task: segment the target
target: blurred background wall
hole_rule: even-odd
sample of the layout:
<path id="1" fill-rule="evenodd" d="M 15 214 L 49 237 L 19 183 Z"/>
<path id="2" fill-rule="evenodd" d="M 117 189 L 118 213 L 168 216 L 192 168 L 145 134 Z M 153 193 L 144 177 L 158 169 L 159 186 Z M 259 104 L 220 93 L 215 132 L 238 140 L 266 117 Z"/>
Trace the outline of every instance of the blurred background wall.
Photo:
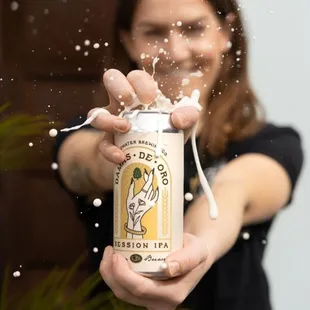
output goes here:
<path id="1" fill-rule="evenodd" d="M 306 0 L 283 1 L 279 0 L 243 0 L 239 2 L 244 6 L 246 22 L 249 28 L 250 44 L 250 56 L 251 74 L 254 85 L 266 109 L 270 119 L 280 124 L 292 125 L 299 130 L 303 137 L 305 154 L 305 166 L 295 196 L 293 204 L 281 213 L 274 225 L 269 242 L 265 264 L 270 280 L 273 304 L 276 310 L 287 310 L 296 309 L 305 310 L 310 309 L 309 291 L 310 287 L 309 281 L 310 269 L 309 265 L 310 257 L 310 216 L 309 199 L 310 169 L 309 165 L 310 143 L 310 125 L 309 118 L 310 110 L 309 99 L 310 65 L 310 37 L 309 33 L 310 25 L 309 16 L 310 2 Z"/>

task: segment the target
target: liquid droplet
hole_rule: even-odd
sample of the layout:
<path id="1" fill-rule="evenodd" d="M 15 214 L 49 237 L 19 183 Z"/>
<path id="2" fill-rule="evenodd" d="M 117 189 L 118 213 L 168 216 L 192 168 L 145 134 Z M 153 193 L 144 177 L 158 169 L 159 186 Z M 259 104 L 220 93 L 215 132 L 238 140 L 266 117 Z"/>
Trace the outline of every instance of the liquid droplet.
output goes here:
<path id="1" fill-rule="evenodd" d="M 101 199 L 97 198 L 95 200 L 94 198 L 93 205 L 96 207 L 100 207 L 102 203 Z"/>
<path id="2" fill-rule="evenodd" d="M 57 170 L 58 168 L 58 164 L 55 162 L 51 164 L 51 169 L 53 170 Z"/>
<path id="3" fill-rule="evenodd" d="M 19 277 L 20 277 L 21 274 L 20 271 L 16 271 L 14 272 L 13 273 L 13 277 L 16 277 L 14 278 Z"/>
<path id="4" fill-rule="evenodd" d="M 185 196 L 185 200 L 188 201 L 192 201 L 193 200 L 193 196 L 192 193 L 186 193 Z"/>
<path id="5" fill-rule="evenodd" d="M 11 10 L 13 11 L 17 11 L 19 7 L 19 3 L 16 1 L 12 1 L 11 4 Z"/>
<path id="6" fill-rule="evenodd" d="M 56 137 L 58 133 L 59 132 L 55 129 L 51 129 L 49 132 L 49 136 L 52 137 Z"/>

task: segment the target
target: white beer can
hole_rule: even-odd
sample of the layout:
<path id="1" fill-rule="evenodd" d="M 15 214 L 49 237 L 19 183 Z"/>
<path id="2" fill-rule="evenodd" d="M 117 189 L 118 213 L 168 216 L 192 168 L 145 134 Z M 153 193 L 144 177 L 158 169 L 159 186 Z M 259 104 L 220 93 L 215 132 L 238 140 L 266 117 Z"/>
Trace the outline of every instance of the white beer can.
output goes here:
<path id="1" fill-rule="evenodd" d="M 125 134 L 116 134 L 114 143 L 125 153 L 125 161 L 116 166 L 114 176 L 114 242 L 113 246 L 115 252 L 125 257 L 134 271 L 145 276 L 155 278 L 163 278 L 164 274 L 161 265 L 169 254 L 183 246 L 183 223 L 184 195 L 183 191 L 184 181 L 184 135 L 182 130 L 177 130 L 171 123 L 170 118 L 171 114 L 149 110 L 125 112 L 123 116 L 131 123 L 131 130 Z"/>

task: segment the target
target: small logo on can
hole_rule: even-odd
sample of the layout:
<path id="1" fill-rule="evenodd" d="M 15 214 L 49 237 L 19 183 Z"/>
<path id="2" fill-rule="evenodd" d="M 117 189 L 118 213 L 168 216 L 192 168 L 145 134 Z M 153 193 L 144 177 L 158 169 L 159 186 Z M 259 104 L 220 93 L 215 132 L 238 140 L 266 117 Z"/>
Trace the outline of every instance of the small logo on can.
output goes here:
<path id="1" fill-rule="evenodd" d="M 142 261 L 142 256 L 138 254 L 133 254 L 130 256 L 130 260 L 134 263 L 138 263 Z"/>

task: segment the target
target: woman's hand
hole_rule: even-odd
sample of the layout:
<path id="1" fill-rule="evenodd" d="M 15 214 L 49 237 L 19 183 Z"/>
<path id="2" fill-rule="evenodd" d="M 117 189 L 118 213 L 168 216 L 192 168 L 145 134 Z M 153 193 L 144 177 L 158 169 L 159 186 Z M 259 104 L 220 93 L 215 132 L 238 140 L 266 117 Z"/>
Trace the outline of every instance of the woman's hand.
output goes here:
<path id="1" fill-rule="evenodd" d="M 129 106 L 132 104 L 136 96 L 137 96 L 140 101 L 146 104 L 151 103 L 154 101 L 157 95 L 157 85 L 151 76 L 147 73 L 143 71 L 137 70 L 130 72 L 126 77 L 119 71 L 114 69 L 110 69 L 103 75 L 104 84 L 109 96 L 110 102 L 107 109 L 112 115 L 104 114 L 100 114 L 92 123 L 93 127 L 106 133 L 99 145 L 99 149 L 104 158 L 113 163 L 118 164 L 125 160 L 125 156 L 123 152 L 113 144 L 113 133 L 125 133 L 129 131 L 130 125 L 128 120 L 115 116 L 119 114 L 118 109 L 122 107 L 122 105 Z M 177 129 L 190 130 L 194 125 L 198 119 L 198 113 L 196 109 L 192 107 L 183 107 L 172 113 L 171 119 L 173 124 Z M 92 109 L 88 114 L 89 117 L 96 109 Z"/>
<path id="2" fill-rule="evenodd" d="M 184 244 L 183 248 L 170 254 L 165 261 L 167 265 L 165 272 L 169 279 L 167 280 L 153 280 L 140 275 L 134 272 L 129 266 L 125 258 L 118 254 L 114 253 L 111 246 L 106 247 L 100 267 L 100 272 L 104 280 L 114 293 L 116 297 L 134 305 L 143 306 L 153 310 L 173 310 L 184 301 L 184 300 L 194 288 L 211 266 L 213 262 L 212 256 L 209 252 L 206 243 L 202 237 L 197 237 L 191 234 L 184 233 Z"/>

